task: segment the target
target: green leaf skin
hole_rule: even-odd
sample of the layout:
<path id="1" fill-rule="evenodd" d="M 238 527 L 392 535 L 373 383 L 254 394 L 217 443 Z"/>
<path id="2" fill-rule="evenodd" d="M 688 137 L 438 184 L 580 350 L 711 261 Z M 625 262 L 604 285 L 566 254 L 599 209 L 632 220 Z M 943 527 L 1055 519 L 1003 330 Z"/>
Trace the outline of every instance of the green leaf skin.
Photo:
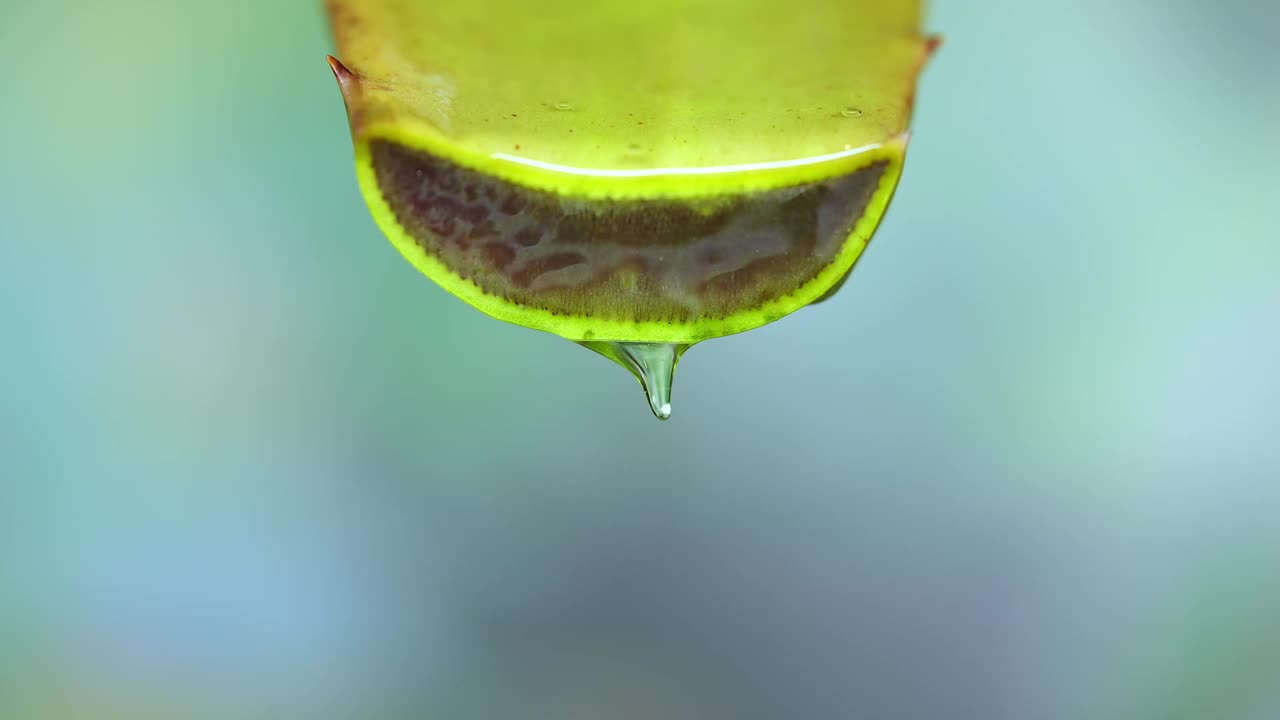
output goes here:
<path id="1" fill-rule="evenodd" d="M 489 0 L 332 0 L 329 10 L 342 61 L 331 61 L 347 104 L 361 187 L 377 224 L 409 261 L 447 290 L 493 317 L 581 341 L 625 341 L 687 344 L 764 325 L 825 296 L 847 275 L 884 214 L 902 171 L 915 78 L 934 45 L 920 34 L 920 3 L 862 0 L 597 2 Z"/>

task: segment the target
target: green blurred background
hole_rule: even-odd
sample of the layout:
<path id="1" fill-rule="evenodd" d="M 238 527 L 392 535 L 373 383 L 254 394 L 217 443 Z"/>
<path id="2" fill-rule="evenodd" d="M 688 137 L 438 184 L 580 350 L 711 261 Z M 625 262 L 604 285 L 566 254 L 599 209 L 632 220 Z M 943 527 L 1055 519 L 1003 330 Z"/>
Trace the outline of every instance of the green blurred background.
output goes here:
<path id="1" fill-rule="evenodd" d="M 318 2 L 0 1 L 5 69 L 0 144 L 0 718 L 441 718 L 538 720 L 732 718 L 1200 718 L 1260 720 L 1280 717 L 1280 220 L 1279 5 L 1272 0 L 1206 3 L 1189 0 L 937 1 L 930 26 L 948 36 L 920 88 L 912 153 L 894 207 L 852 280 L 834 300 L 759 330 L 697 346 L 681 364 L 671 422 L 654 421 L 635 382 L 617 367 L 567 341 L 489 320 L 420 277 L 377 232 L 356 190 L 342 103 L 323 57 L 332 49 Z"/>

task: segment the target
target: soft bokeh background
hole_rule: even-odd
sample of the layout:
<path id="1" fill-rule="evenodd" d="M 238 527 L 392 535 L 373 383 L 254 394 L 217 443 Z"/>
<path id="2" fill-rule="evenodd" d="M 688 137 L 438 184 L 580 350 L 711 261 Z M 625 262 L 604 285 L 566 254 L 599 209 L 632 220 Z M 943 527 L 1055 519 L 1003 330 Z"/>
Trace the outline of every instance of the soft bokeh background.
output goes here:
<path id="1" fill-rule="evenodd" d="M 461 718 L 481 720 L 875 718 L 1280 719 L 1280 115 L 1280 5 L 1271 0 L 1207 3 L 1190 0 L 937 1 L 930 24 L 949 38 L 922 82 L 912 155 L 894 207 L 854 278 L 833 301 L 760 330 L 696 347 L 680 366 L 673 421 L 656 423 L 625 372 L 569 342 L 487 319 L 420 277 L 376 231 L 355 188 L 344 111 L 323 56 L 332 48 L 317 2 L 240 0 L 0 1 L 0 33 L 5 66 L 0 149 L 0 718 Z"/>

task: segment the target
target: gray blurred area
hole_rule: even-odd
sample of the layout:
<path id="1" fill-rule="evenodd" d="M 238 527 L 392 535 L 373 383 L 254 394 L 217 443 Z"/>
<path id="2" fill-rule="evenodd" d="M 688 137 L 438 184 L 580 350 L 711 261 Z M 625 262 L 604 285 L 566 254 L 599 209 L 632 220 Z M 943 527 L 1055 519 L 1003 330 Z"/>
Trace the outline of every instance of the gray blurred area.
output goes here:
<path id="1" fill-rule="evenodd" d="M 760 330 L 695 346 L 680 364 L 672 421 L 654 421 L 635 382 L 603 359 L 559 339 L 489 320 L 419 276 L 377 232 L 356 190 L 342 105 L 323 57 L 331 45 L 320 10 L 311 2 L 0 2 L 6 78 L 0 140 L 0 718 L 459 718 L 467 720 L 904 719 L 1272 720 L 1280 717 L 1280 211 L 1279 5 L 1273 1 L 936 2 L 929 24 L 948 38 L 921 84 L 910 159 L 894 207 L 852 279 L 834 299 Z"/>

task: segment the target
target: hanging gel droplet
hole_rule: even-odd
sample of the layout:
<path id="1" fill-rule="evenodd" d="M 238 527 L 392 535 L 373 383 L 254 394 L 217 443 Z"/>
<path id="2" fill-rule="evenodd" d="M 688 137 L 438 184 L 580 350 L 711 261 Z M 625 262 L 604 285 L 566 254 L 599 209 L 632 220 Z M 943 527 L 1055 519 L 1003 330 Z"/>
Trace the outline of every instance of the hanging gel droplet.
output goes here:
<path id="1" fill-rule="evenodd" d="M 671 412 L 671 395 L 674 372 L 680 358 L 690 346 L 686 344 L 618 342 L 581 342 L 580 344 L 618 363 L 631 372 L 639 381 L 646 394 L 652 412 L 660 420 L 669 419 Z"/>

